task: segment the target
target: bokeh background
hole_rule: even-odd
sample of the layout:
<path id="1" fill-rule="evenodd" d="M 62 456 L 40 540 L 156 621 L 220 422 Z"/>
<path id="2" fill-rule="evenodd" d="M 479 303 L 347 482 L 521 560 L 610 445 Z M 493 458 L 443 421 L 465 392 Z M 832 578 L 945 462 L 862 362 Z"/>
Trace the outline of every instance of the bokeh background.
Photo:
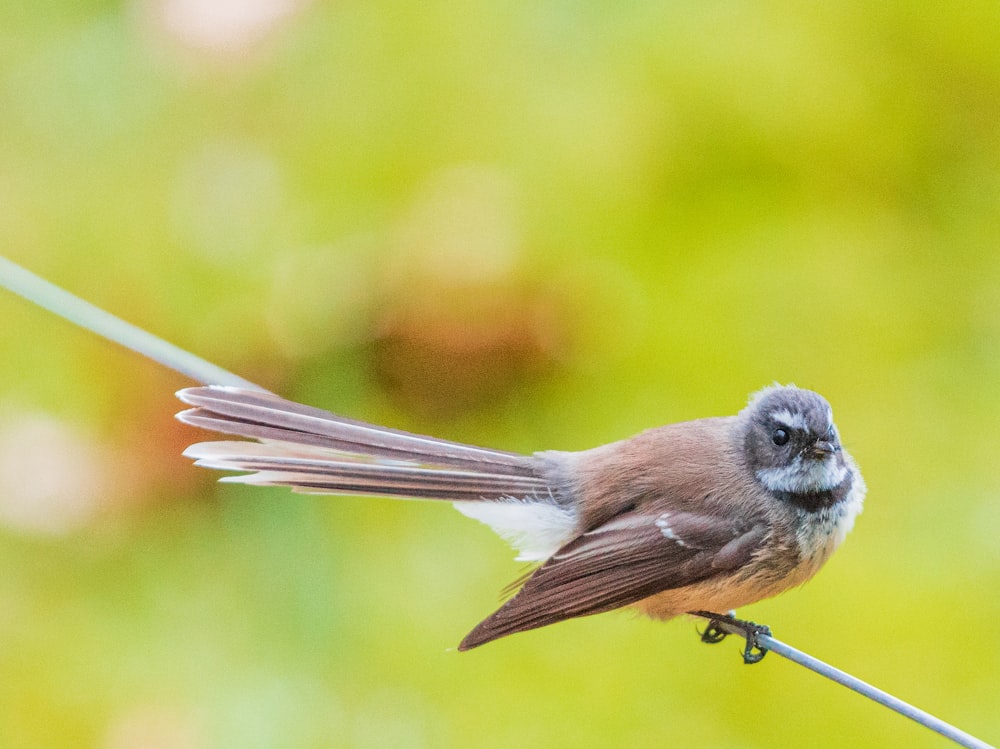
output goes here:
<path id="1" fill-rule="evenodd" d="M 777 379 L 824 392 L 870 486 L 868 506 L 847 544 L 811 585 L 741 612 L 773 626 L 778 636 L 994 742 L 1000 735 L 1000 12 L 998 3 L 802 3 L 310 2 L 306 0 L 174 0 L 14 2 L 0 1 L 0 253 L 138 324 L 286 396 L 392 426 L 520 451 L 587 448 L 665 422 L 736 412 L 750 392 Z M 225 485 L 179 456 L 185 445 L 204 436 L 175 422 L 173 392 L 189 382 L 4 293 L 0 295 L 0 746 L 189 749 L 232 747 L 942 746 L 936 735 L 775 657 L 744 668 L 735 643 L 700 645 L 692 622 L 654 623 L 620 612 L 562 624 L 459 655 L 453 648 L 522 570 L 500 539 L 442 504 L 322 497 Z"/>

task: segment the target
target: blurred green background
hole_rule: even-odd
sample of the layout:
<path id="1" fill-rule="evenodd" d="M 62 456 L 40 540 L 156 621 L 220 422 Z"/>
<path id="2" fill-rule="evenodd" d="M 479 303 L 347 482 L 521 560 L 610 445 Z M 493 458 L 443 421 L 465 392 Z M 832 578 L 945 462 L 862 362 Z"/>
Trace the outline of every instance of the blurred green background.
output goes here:
<path id="1" fill-rule="evenodd" d="M 749 392 L 778 379 L 825 393 L 869 484 L 868 507 L 842 550 L 809 586 L 740 613 L 772 625 L 778 636 L 987 739 L 1000 738 L 1000 251 L 1000 7 L 997 3 L 452 3 L 152 0 L 21 3 L 0 1 L 0 253 L 136 323 L 284 395 L 370 421 L 518 451 L 587 448 L 665 422 L 738 411 Z M 936 735 L 773 656 L 751 669 L 740 664 L 737 644 L 700 645 L 692 622 L 653 623 L 621 612 L 565 623 L 460 654 L 453 648 L 522 570 L 500 539 L 442 504 L 291 495 L 285 490 L 222 486 L 179 454 L 202 435 L 175 422 L 173 392 L 189 382 L 3 293 L 0 314 L 0 746 L 187 749 L 222 747 L 942 746 Z"/>

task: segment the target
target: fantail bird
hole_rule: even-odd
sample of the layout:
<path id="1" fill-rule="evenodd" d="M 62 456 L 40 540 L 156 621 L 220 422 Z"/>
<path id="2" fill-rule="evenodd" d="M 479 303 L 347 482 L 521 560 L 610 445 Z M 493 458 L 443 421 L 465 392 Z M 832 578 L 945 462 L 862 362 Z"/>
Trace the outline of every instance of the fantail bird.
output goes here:
<path id="1" fill-rule="evenodd" d="M 662 426 L 627 439 L 580 452 L 543 451 L 530 456 L 462 444 L 355 421 L 265 393 L 233 387 L 196 387 L 179 391 L 178 398 L 194 407 L 177 415 L 186 424 L 260 441 L 201 442 L 184 453 L 209 468 L 253 472 L 222 479 L 250 484 L 290 486 L 297 492 L 388 496 L 447 500 L 464 514 L 486 524 L 520 551 L 518 559 L 541 563 L 509 600 L 472 630 L 458 647 L 464 651 L 504 636 L 570 619 L 632 605 L 660 620 L 695 611 L 724 612 L 777 594 L 810 579 L 842 542 L 862 508 L 866 487 L 856 464 L 843 448 L 827 401 L 817 393 L 792 386 L 773 386 L 757 392 L 736 416 L 708 418 Z"/>

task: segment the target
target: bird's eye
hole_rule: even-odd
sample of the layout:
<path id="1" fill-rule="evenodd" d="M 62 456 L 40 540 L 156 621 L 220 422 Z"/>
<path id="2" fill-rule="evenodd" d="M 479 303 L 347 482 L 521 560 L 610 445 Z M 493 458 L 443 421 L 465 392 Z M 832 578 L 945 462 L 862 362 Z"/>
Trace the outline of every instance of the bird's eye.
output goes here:
<path id="1" fill-rule="evenodd" d="M 783 446 L 789 442 L 789 435 L 788 431 L 782 428 L 776 428 L 772 434 L 772 440 L 775 445 L 779 446 Z"/>

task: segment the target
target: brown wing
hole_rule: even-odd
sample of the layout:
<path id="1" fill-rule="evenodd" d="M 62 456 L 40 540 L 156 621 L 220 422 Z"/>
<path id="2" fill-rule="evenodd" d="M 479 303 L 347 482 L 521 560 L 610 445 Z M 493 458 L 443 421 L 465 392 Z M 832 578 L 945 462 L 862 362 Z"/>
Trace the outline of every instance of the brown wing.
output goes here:
<path id="1" fill-rule="evenodd" d="M 466 650 L 507 635 L 552 624 L 565 619 L 599 613 L 631 604 L 662 591 L 692 584 L 744 564 L 765 539 L 767 530 L 761 525 L 741 529 L 725 519 L 685 512 L 653 513 L 632 512 L 620 516 L 592 531 L 579 536 L 561 549 L 534 572 L 517 594 L 472 631 L 458 647 Z"/>

